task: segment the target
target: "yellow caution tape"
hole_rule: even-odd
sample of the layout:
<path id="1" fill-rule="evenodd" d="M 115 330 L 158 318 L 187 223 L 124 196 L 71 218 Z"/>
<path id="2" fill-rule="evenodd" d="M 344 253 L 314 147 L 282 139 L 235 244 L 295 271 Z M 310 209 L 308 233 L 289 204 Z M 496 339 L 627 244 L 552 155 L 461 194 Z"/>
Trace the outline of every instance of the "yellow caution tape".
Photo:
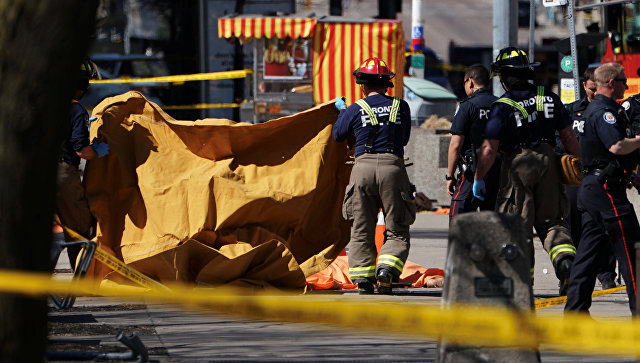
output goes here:
<path id="1" fill-rule="evenodd" d="M 505 308 L 485 306 L 457 306 L 445 309 L 437 305 L 355 299 L 333 299 L 325 296 L 275 295 L 259 294 L 249 295 L 244 291 L 221 288 L 211 289 L 197 289 L 184 285 L 170 285 L 171 291 L 148 290 L 143 293 L 124 288 L 104 286 L 98 289 L 96 282 L 83 279 L 70 282 L 51 279 L 50 275 L 0 270 L 0 291 L 32 295 L 37 294 L 78 295 L 87 293 L 112 297 L 121 297 L 168 303 L 177 303 L 245 317 L 298 322 L 330 324 L 362 330 L 393 332 L 446 341 L 453 344 L 530 349 L 549 349 L 568 353 L 619 356 L 640 356 L 640 320 L 623 320 L 608 319 L 606 323 L 596 321 L 583 314 L 566 314 L 561 317 L 536 317 L 535 312 L 510 310 Z"/>
<path id="2" fill-rule="evenodd" d="M 144 287 L 152 289 L 157 289 L 163 291 L 169 291 L 169 288 L 158 282 L 139 272 L 118 259 L 114 256 L 110 254 L 99 246 L 97 246 L 94 255 L 95 258 L 109 267 L 121 275 L 135 282 Z"/>
<path id="3" fill-rule="evenodd" d="M 236 108 L 240 107 L 244 102 L 240 103 L 220 103 L 214 104 L 208 103 L 204 104 L 184 105 L 180 105 L 160 106 L 164 110 L 177 110 L 200 109 L 223 108 Z"/>
<path id="4" fill-rule="evenodd" d="M 535 309 L 539 309 L 559 305 L 566 304 L 567 299 L 566 295 L 557 297 L 536 300 L 534 303 Z M 596 291 L 592 292 L 592 297 L 596 297 L 601 296 L 620 291 L 627 289 L 624 285 L 619 287 L 604 290 Z"/>
<path id="5" fill-rule="evenodd" d="M 137 271 L 103 249 L 97 245 L 94 254 L 95 258 L 106 265 L 119 274 L 135 282 L 144 287 L 151 289 L 157 289 L 163 291 L 168 291 L 169 289 L 164 285 Z M 64 229 L 68 236 L 76 241 L 84 241 L 88 239 L 70 228 L 62 224 L 57 216 L 55 216 L 55 221 Z"/>
<path id="6" fill-rule="evenodd" d="M 250 69 L 244 69 L 242 70 L 238 70 L 222 72 L 205 73 L 182 75 L 165 76 L 141 78 L 128 78 L 112 79 L 90 80 L 90 84 L 126 83 L 136 83 L 171 82 L 199 81 L 206 80 L 216 80 L 229 79 L 244 78 L 254 72 Z"/>

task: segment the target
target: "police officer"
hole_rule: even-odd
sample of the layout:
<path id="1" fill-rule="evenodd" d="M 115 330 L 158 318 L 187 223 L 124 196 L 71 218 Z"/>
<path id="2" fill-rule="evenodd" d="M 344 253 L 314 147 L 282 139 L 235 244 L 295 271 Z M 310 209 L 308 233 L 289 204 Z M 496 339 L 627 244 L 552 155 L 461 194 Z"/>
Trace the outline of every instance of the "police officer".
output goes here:
<path id="1" fill-rule="evenodd" d="M 573 129 L 579 142 L 579 140 L 584 131 L 584 125 L 586 117 L 585 111 L 590 102 L 595 98 L 596 86 L 594 76 L 595 67 L 591 67 L 586 69 L 583 75 L 583 80 L 582 85 L 586 96 L 565 106 L 573 122 Z M 567 219 L 573 243 L 577 249 L 582 234 L 581 215 L 577 209 L 577 195 L 579 186 L 573 185 L 565 185 L 565 189 L 569 202 L 569 213 Z M 616 277 L 615 266 L 615 258 L 611 250 L 606 264 L 600 268 L 602 272 L 597 275 L 603 289 L 608 289 L 616 287 L 615 279 Z M 556 147 L 556 152 L 564 155 L 565 151 L 557 136 Z"/>
<path id="2" fill-rule="evenodd" d="M 447 192 L 452 197 L 449 215 L 451 219 L 458 214 L 479 209 L 484 210 L 494 210 L 499 178 L 499 162 L 494 164 L 485 178 L 485 183 L 488 190 L 483 201 L 476 199 L 472 194 L 473 177 L 477 160 L 477 150 L 482 144 L 482 134 L 487 121 L 492 103 L 497 99 L 486 86 L 489 82 L 489 71 L 479 63 L 469 67 L 465 73 L 463 86 L 468 98 L 460 103 L 453 120 L 450 131 L 452 135 L 448 151 Z M 457 178 L 453 176 L 456 169 L 458 169 Z"/>
<path id="3" fill-rule="evenodd" d="M 410 137 L 410 110 L 408 104 L 400 98 L 385 96 L 387 89 L 394 86 L 391 80 L 395 75 L 381 59 L 375 57 L 365 60 L 353 74 L 365 97 L 348 107 L 341 99 L 337 99 L 336 106 L 341 112 L 333 129 L 333 136 L 339 142 L 344 141 L 350 134 L 355 134 L 355 164 L 352 170 L 343 205 L 345 219 L 352 220 L 349 256 L 350 279 L 358 285 L 360 294 L 372 294 L 376 283 L 379 294 L 392 294 L 392 282 L 398 280 L 408 255 L 410 242 L 409 227 L 415 220 L 416 207 L 411 186 L 404 164 L 404 148 Z M 375 228 L 380 207 L 385 215 L 385 241 L 376 264 Z"/>
<path id="4" fill-rule="evenodd" d="M 97 68 L 87 59 L 81 64 L 80 73 L 71 102 L 71 107 L 67 125 L 65 141 L 62 146 L 60 159 L 58 165 L 56 204 L 56 210 L 62 224 L 81 234 L 86 237 L 90 236 L 93 223 L 93 217 L 89 209 L 81 179 L 81 173 L 79 166 L 81 159 L 90 160 L 104 156 L 109 153 L 109 146 L 105 143 L 91 143 L 89 137 L 89 117 L 85 108 L 80 104 L 79 99 L 87 92 L 89 85 L 89 80 L 97 76 Z M 80 247 L 75 248 L 67 248 L 72 268 L 75 267 L 75 261 Z M 66 241 L 74 241 L 70 236 L 66 236 Z"/>
<path id="5" fill-rule="evenodd" d="M 498 212 L 517 214 L 523 217 L 526 225 L 533 279 L 534 252 L 532 228 L 535 228 L 550 258 L 560 282 L 560 295 L 565 293 L 575 252 L 564 217 L 567 211 L 567 203 L 554 150 L 556 129 L 563 144 L 570 154 L 580 157 L 580 147 L 572 130 L 568 113 L 557 95 L 528 83 L 536 77 L 524 51 L 510 47 L 501 50 L 492 66 L 492 73 L 499 75 L 502 84 L 507 92 L 493 104 L 485 130 L 485 138 L 474 179 L 473 194 L 481 200 L 487 192 L 483 179 L 493 163 L 498 150 L 503 153 L 500 182 L 496 208 Z"/>
<path id="6" fill-rule="evenodd" d="M 635 248 L 634 243 L 640 240 L 640 227 L 633 207 L 627 197 L 626 187 L 631 180 L 638 184 L 631 176 L 638 163 L 638 154 L 637 150 L 640 146 L 640 136 L 632 134 L 624 109 L 614 100 L 622 98 L 627 87 L 627 80 L 622 65 L 615 63 L 608 63 L 596 68 L 595 75 L 597 89 L 596 96 L 587 108 L 583 135 L 580 140 L 584 156 L 583 160 L 584 176 L 578 194 L 578 208 L 582 215 L 582 238 L 579 244 L 571 275 L 565 311 L 579 311 L 588 312 L 591 305 L 591 296 L 595 283 L 597 268 L 606 262 L 607 251 L 612 247 L 618 263 L 620 271 L 626 283 L 631 313 L 636 314 Z"/>
<path id="7" fill-rule="evenodd" d="M 631 123 L 631 130 L 634 135 L 640 135 L 640 93 L 635 95 L 631 96 L 622 102 L 622 107 L 626 110 L 627 116 Z"/>

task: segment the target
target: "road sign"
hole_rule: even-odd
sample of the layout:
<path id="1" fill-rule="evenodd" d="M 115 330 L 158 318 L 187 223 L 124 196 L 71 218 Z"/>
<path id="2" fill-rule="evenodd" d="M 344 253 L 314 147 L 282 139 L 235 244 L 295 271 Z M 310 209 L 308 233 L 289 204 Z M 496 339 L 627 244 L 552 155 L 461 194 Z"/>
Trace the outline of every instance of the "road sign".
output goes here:
<path id="1" fill-rule="evenodd" d="M 567 0 L 543 0 L 543 6 L 547 7 L 551 7 L 565 5 L 567 4 Z"/>
<path id="2" fill-rule="evenodd" d="M 567 73 L 571 73 L 572 69 L 573 62 L 571 56 L 567 55 L 568 56 L 563 57 L 560 63 L 560 64 L 562 71 L 566 72 Z"/>

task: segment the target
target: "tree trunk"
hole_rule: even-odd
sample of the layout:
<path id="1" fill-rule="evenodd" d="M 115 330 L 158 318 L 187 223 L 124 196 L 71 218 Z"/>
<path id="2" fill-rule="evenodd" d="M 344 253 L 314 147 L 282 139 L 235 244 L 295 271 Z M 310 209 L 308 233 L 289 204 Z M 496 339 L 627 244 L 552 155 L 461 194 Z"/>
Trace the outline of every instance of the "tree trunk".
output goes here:
<path id="1" fill-rule="evenodd" d="M 46 272 L 49 267 L 52 219 L 56 178 L 56 164 L 66 125 L 73 87 L 79 74 L 79 65 L 89 46 L 98 0 L 0 0 L 0 268 Z M 47 325 L 46 297 L 33 298 L 0 293 L 0 362 L 35 362 L 44 360 L 46 347 Z"/>

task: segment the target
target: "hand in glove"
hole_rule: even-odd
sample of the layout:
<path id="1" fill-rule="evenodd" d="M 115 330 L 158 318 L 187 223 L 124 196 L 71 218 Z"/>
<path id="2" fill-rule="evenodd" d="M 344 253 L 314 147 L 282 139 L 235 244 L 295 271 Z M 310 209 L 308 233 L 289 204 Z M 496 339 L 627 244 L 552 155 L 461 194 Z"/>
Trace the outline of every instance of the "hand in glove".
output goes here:
<path id="1" fill-rule="evenodd" d="M 474 197 L 482 201 L 486 200 L 485 199 L 486 189 L 484 180 L 474 180 L 473 187 L 473 193 Z"/>
<path id="2" fill-rule="evenodd" d="M 87 126 L 90 133 L 91 123 L 96 120 L 97 120 L 97 117 L 93 116 L 95 117 L 90 117 L 88 120 L 88 126 Z"/>
<path id="3" fill-rule="evenodd" d="M 335 108 L 339 111 L 342 109 L 346 109 L 347 107 L 346 103 L 345 102 L 342 98 L 336 97 Z"/>
<path id="4" fill-rule="evenodd" d="M 105 156 L 109 154 L 109 145 L 106 143 L 95 143 L 91 145 L 98 156 L 98 158 Z"/>

